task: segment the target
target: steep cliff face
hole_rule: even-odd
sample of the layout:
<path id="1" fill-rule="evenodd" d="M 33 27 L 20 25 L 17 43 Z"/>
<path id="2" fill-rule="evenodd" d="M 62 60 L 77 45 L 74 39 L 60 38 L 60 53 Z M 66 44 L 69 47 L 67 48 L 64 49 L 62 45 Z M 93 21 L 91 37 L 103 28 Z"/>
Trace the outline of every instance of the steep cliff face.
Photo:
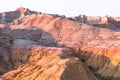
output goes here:
<path id="1" fill-rule="evenodd" d="M 118 80 L 120 79 L 119 74 L 120 73 L 119 68 L 119 52 L 120 54 L 119 49 L 120 49 L 118 45 L 117 48 L 112 41 L 111 43 L 110 41 L 111 45 L 109 43 L 108 46 L 105 46 L 104 43 L 97 44 L 93 45 L 89 45 L 82 47 L 79 51 L 78 49 L 78 53 L 81 53 L 79 54 L 78 54 L 82 60 L 84 60 L 85 63 L 90 67 L 94 74 L 102 80 L 102 79 L 109 80 Z M 94 44 L 96 42 L 95 40 Z M 119 45 L 120 45 L 120 44 L 116 44 Z"/>
<path id="2" fill-rule="evenodd" d="M 96 78 L 94 77 L 86 66 L 87 65 L 91 69 L 92 73 L 96 75 L 100 80 L 106 79 L 107 80 L 119 80 L 120 78 L 119 72 L 120 74 L 119 65 L 120 41 L 120 27 L 119 18 L 107 17 L 97 17 L 83 16 L 79 16 L 82 18 L 77 17 L 73 18 L 66 18 L 62 16 L 51 15 L 45 14 L 38 14 L 34 13 L 36 14 L 25 15 L 20 18 L 14 19 L 14 21 L 7 25 L 0 25 L 0 33 L 10 39 L 12 38 L 13 40 L 11 48 L 10 46 L 11 53 L 10 60 L 11 58 L 12 69 L 16 69 L 3 75 L 3 77 L 7 77 L 7 78 L 16 80 L 20 79 L 31 80 L 64 80 L 95 80 Z M 21 12 L 25 12 L 27 10 L 23 9 L 18 9 L 17 11 Z M 7 71 L 11 70 L 11 68 L 8 70 Z"/>
<path id="3" fill-rule="evenodd" d="M 14 61 L 14 66 L 20 66 L 15 70 L 11 71 L 3 75 L 2 77 L 5 77 L 11 80 L 11 79 L 18 80 L 22 79 L 25 80 L 84 80 L 96 80 L 96 79 L 91 73 L 85 65 L 85 64 L 80 61 L 79 60 L 77 57 L 72 56 L 71 57 L 72 53 L 70 50 L 61 48 L 57 48 L 53 47 L 54 48 L 48 47 L 44 47 L 33 45 L 28 45 L 30 46 L 22 47 L 13 47 L 12 57 L 13 63 Z"/>

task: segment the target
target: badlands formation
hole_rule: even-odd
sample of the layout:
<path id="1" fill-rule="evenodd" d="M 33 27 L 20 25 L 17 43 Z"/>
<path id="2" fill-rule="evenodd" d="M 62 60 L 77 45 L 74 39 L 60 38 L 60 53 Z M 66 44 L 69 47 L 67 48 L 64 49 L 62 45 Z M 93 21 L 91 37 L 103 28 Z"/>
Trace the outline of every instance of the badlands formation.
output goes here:
<path id="1" fill-rule="evenodd" d="M 55 14 L 44 14 L 40 12 L 32 11 L 26 8 L 18 8 L 17 10 L 9 12 L 0 13 L 0 80 L 120 80 L 120 18 L 118 17 L 104 16 L 105 17 L 95 16 L 91 16 L 81 15 L 73 17 L 68 17 L 68 18 L 62 15 L 62 16 Z"/>

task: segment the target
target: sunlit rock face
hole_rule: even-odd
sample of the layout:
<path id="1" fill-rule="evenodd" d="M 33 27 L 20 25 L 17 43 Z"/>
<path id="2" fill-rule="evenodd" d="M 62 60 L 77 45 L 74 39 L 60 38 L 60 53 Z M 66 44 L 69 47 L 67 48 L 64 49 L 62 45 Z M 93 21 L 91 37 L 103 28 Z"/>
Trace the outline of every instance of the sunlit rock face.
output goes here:
<path id="1" fill-rule="evenodd" d="M 81 15 L 79 16 L 67 18 L 64 16 L 57 15 L 51 14 L 44 14 L 33 11 L 31 11 L 28 9 L 20 7 L 16 11 L 12 11 L 15 15 L 10 12 L 5 12 L 5 16 L 7 16 L 6 14 L 12 15 L 11 16 L 10 21 L 8 18 L 4 18 L 9 21 L 5 23 L 7 24 L 0 24 L 0 34 L 5 37 L 2 37 L 1 41 L 4 41 L 1 46 L 0 48 L 1 52 L 0 55 L 1 59 L 0 64 L 0 71 L 2 75 L 2 77 L 6 77 L 6 79 L 11 79 L 16 80 L 20 79 L 31 80 L 96 80 L 95 75 L 98 79 L 103 80 L 103 79 L 108 80 L 119 80 L 120 78 L 120 74 L 119 65 L 120 59 L 119 55 L 120 51 L 120 26 L 119 17 L 113 17 L 107 16 L 103 17 L 97 16 L 96 17 L 92 16 Z M 5 43 L 6 43 L 7 47 L 4 47 Z M 12 65 L 8 67 L 7 65 Z M 0 15 L 3 15 L 2 12 Z M 16 18 L 15 17 L 16 14 Z"/>
<path id="2" fill-rule="evenodd" d="M 12 79 L 17 80 L 21 79 L 34 80 L 67 80 L 97 80 L 89 70 L 84 63 L 82 63 L 79 59 L 79 58 L 72 56 L 72 52 L 68 49 L 52 47 L 44 47 L 31 44 L 25 47 L 20 47 L 22 46 L 17 45 L 12 48 L 12 60 L 14 63 L 14 67 L 18 69 L 9 72 L 3 75 L 2 77 L 6 77 L 8 79 Z"/>

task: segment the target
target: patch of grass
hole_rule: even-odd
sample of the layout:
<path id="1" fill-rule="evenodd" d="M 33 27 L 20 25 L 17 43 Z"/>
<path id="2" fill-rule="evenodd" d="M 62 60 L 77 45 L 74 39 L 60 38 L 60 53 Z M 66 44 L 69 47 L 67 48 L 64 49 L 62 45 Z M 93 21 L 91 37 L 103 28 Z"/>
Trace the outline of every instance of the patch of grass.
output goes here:
<path id="1" fill-rule="evenodd" d="M 11 44 L 13 44 L 14 40 L 14 38 L 11 38 L 7 41 Z"/>

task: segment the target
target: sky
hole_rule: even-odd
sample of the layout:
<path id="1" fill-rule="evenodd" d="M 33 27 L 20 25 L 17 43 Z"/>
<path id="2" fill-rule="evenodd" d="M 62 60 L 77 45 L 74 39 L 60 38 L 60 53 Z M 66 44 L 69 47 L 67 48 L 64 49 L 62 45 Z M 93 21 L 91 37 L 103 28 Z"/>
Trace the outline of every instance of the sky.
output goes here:
<path id="1" fill-rule="evenodd" d="M 0 12 L 3 12 L 16 10 L 16 8 L 23 7 L 31 9 L 29 10 L 34 10 L 39 12 L 46 13 L 56 14 L 70 16 L 76 16 L 82 14 L 94 16 L 107 16 L 105 15 L 114 16 L 120 16 L 120 9 L 119 11 L 120 5 L 120 0 L 1 0 L 0 3 Z"/>

